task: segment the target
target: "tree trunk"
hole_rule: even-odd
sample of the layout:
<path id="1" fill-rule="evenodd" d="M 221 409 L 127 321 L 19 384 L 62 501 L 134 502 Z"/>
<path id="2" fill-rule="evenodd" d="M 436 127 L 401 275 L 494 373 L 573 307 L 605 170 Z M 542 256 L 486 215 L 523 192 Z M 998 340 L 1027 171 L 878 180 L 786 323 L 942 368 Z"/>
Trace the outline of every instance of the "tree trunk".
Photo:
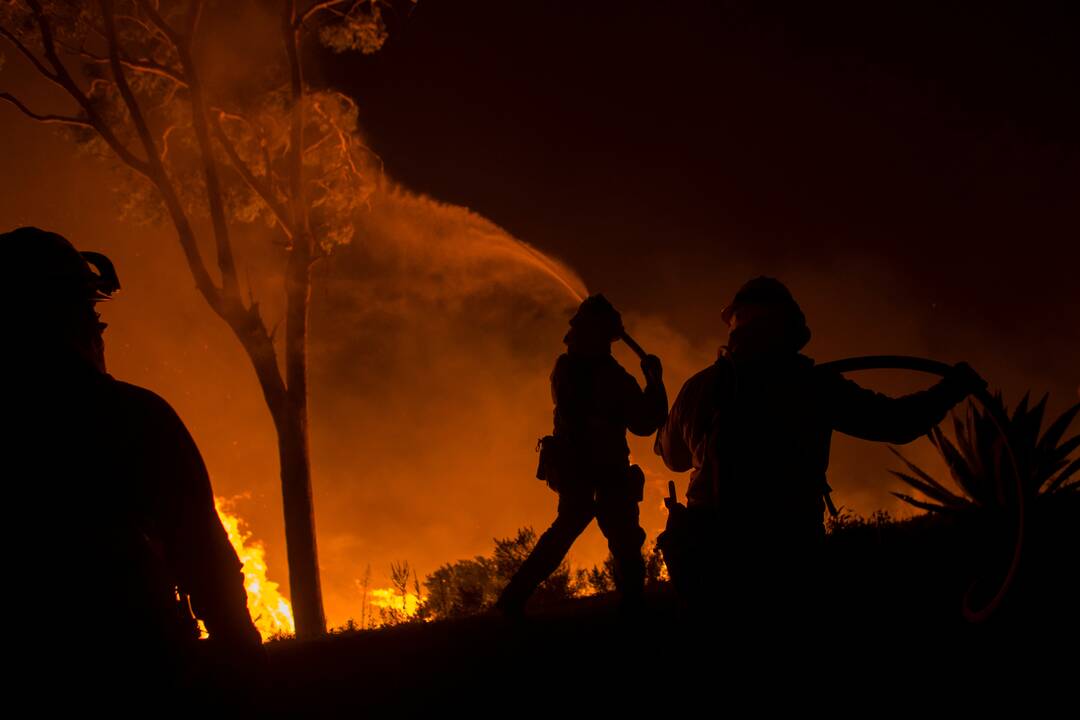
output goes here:
<path id="1" fill-rule="evenodd" d="M 291 597 L 298 638 L 312 638 L 326 632 L 318 568 L 311 481 L 307 415 L 306 342 L 310 288 L 309 262 L 300 263 L 293 256 L 300 254 L 294 251 L 287 269 L 287 299 L 285 365 L 289 386 L 283 381 L 272 339 L 260 317 L 257 303 L 247 308 L 220 302 L 211 303 L 217 312 L 231 327 L 250 358 L 275 425 L 278 443 Z"/>
<path id="2" fill-rule="evenodd" d="M 310 457 L 305 406 L 292 406 L 291 401 L 278 437 L 289 577 L 297 637 L 303 639 L 315 637 L 326 632 L 318 565 L 310 468 Z"/>
<path id="3" fill-rule="evenodd" d="M 250 358 L 275 425 L 278 443 L 290 587 L 297 637 L 305 640 L 325 633 L 326 625 L 322 599 L 315 530 L 307 412 L 307 334 L 310 298 L 310 274 L 312 239 L 297 239 L 290 254 L 286 270 L 285 377 L 283 381 L 271 335 L 267 332 L 256 303 L 247 308 L 225 302 L 212 302 L 216 311 L 230 325 Z"/>
<path id="4" fill-rule="evenodd" d="M 307 408 L 307 336 L 310 293 L 311 237 L 297 238 L 289 260 L 286 277 L 286 294 L 287 298 L 285 357 L 286 392 L 284 400 L 284 412 L 278 424 L 279 446 L 285 525 L 291 594 L 298 638 L 310 638 L 323 634 L 326 628 L 319 573 L 312 493 Z"/>

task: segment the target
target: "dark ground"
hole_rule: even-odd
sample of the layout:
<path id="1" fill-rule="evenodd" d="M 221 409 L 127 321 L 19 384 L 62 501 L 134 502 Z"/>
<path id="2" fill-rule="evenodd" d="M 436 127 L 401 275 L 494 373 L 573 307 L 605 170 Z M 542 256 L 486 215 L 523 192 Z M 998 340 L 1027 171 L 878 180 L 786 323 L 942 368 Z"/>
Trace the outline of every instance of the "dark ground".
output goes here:
<path id="1" fill-rule="evenodd" d="M 281 641 L 268 644 L 271 710 L 289 716 L 368 714 L 376 710 L 397 715 L 515 715 L 652 714 L 652 709 L 710 712 L 790 709 L 810 713 L 912 704 L 926 708 L 989 707 L 1021 695 L 1029 710 L 1062 694 L 1066 703 L 1055 715 L 1074 707 L 1077 672 L 1077 570 L 1062 562 L 1077 556 L 1061 540 L 1032 537 L 1027 561 L 1001 608 L 988 622 L 973 625 L 962 618 L 960 605 L 971 576 L 962 568 L 973 549 L 951 523 L 931 518 L 857 526 L 831 536 L 825 582 L 817 592 L 823 603 L 813 617 L 783 629 L 785 618 L 728 616 L 719 607 L 687 608 L 666 583 L 652 590 L 643 613 L 627 618 L 611 594 L 532 609 L 522 623 L 490 615 L 335 635 L 313 642 Z"/>
<path id="2" fill-rule="evenodd" d="M 491 616 L 337 636 L 311 643 L 281 642 L 270 646 L 271 709 L 286 716 L 349 715 L 381 711 L 409 717 L 436 713 L 496 716 L 604 712 L 641 714 L 652 708 L 731 707 L 754 701 L 775 708 L 817 707 L 831 695 L 847 704 L 856 698 L 885 703 L 922 685 L 936 698 L 970 692 L 969 703 L 984 702 L 995 685 L 1001 693 L 1016 691 L 1037 674 L 1046 680 L 1076 658 L 1052 653 L 1048 638 L 1010 630 L 928 625 L 896 614 L 871 623 L 864 617 L 845 622 L 832 617 L 806 629 L 803 637 L 777 637 L 738 623 L 705 623 L 680 611 L 671 595 L 652 595 L 648 613 L 633 621 L 622 618 L 609 598 L 582 600 L 513 626 Z"/>

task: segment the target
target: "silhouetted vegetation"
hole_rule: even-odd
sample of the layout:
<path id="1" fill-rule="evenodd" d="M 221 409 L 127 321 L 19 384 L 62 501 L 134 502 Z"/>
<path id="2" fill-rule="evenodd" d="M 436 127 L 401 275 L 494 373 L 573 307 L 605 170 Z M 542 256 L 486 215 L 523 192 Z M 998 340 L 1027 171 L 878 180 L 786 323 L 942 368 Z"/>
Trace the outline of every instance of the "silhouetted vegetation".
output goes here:
<path id="1" fill-rule="evenodd" d="M 957 494 L 894 451 L 913 473 L 892 473 L 928 497 L 932 502 L 923 501 L 901 493 L 893 494 L 911 505 L 933 512 L 971 512 L 1014 509 L 1021 498 L 1029 508 L 1034 509 L 1049 500 L 1080 494 L 1080 478 L 1073 477 L 1080 468 L 1080 459 L 1069 462 L 1069 455 L 1080 446 L 1080 434 L 1063 441 L 1065 433 L 1080 410 L 1080 402 L 1074 405 L 1053 422 L 1040 437 L 1048 396 L 1031 408 L 1026 394 L 1011 416 L 999 393 L 990 407 L 982 408 L 970 405 L 963 421 L 953 413 L 955 441 L 951 441 L 939 427 L 933 429 L 930 438 L 946 462 L 952 479 L 961 494 Z"/>
<path id="2" fill-rule="evenodd" d="M 1080 541 L 1076 528 L 1080 517 L 1080 481 L 1075 476 L 1080 467 L 1080 459 L 1070 461 L 1069 456 L 1080 444 L 1080 434 L 1064 440 L 1069 427 L 1080 411 L 1080 402 L 1071 407 L 1042 431 L 1048 396 L 1032 406 L 1026 394 L 1011 415 L 999 393 L 987 407 L 970 406 L 964 419 L 953 414 L 954 440 L 950 440 L 939 427 L 933 429 L 930 438 L 946 463 L 956 492 L 897 453 L 911 473 L 893 472 L 898 477 L 927 497 L 927 501 L 894 492 L 907 503 L 953 520 L 959 565 L 970 580 L 964 600 L 966 614 L 989 614 L 1006 600 L 1019 612 L 1039 614 L 1038 605 L 1052 597 L 1080 599 L 1077 593 Z"/>
<path id="3" fill-rule="evenodd" d="M 532 527 L 523 527 L 512 537 L 494 539 L 492 554 L 448 562 L 427 575 L 422 582 L 407 562 L 390 564 L 391 585 L 397 599 L 388 607 L 372 607 L 369 597 L 370 566 L 362 580 L 357 582 L 365 598 L 360 609 L 360 620 L 352 619 L 332 631 L 343 632 L 467 617 L 484 613 L 492 608 L 502 590 L 535 546 L 537 535 Z M 530 607 L 540 610 L 574 599 L 614 592 L 614 561 L 610 554 L 603 562 L 590 568 L 573 568 L 567 560 L 542 584 L 531 600 Z M 647 589 L 657 590 L 667 582 L 667 573 L 660 550 L 653 544 L 645 555 Z"/>
<path id="4" fill-rule="evenodd" d="M 424 619 L 441 619 L 463 617 L 483 612 L 492 607 L 502 590 L 536 545 L 537 535 L 531 527 L 520 528 L 514 537 L 495 539 L 492 554 L 445 564 L 426 577 L 424 584 L 428 594 L 420 612 Z M 540 607 L 583 595 L 609 591 L 614 587 L 610 564 L 589 569 L 573 570 L 565 559 L 553 574 L 541 584 L 533 598 L 533 604 Z"/>

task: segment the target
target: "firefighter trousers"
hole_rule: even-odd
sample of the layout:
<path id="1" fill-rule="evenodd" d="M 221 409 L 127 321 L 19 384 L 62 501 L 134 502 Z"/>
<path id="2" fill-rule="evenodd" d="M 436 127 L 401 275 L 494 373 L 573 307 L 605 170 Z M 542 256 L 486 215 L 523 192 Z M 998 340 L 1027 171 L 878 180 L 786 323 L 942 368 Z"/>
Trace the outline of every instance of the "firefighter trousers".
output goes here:
<path id="1" fill-rule="evenodd" d="M 646 535 L 640 526 L 637 489 L 628 487 L 626 482 L 614 482 L 596 487 L 568 488 L 560 491 L 557 517 L 550 527 L 542 534 L 533 550 L 504 590 L 498 604 L 506 608 L 522 607 L 538 586 L 558 568 L 574 542 L 595 517 L 608 543 L 614 562 L 614 578 L 617 589 L 625 601 L 638 601 L 643 593 L 645 566 L 641 551 Z"/>

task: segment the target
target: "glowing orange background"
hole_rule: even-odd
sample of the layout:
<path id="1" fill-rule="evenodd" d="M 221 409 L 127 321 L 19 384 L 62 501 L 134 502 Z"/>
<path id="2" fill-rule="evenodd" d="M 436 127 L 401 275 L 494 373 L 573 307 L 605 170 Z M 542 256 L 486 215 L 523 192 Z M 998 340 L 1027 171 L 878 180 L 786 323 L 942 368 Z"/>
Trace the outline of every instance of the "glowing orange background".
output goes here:
<path id="1" fill-rule="evenodd" d="M 547 379 L 574 303 L 562 287 L 521 257 L 511 237 L 476 213 L 387 186 L 361 221 L 358 240 L 316 269 L 311 338 L 311 423 L 316 517 L 327 614 L 332 626 L 359 615 L 357 580 L 371 564 L 374 586 L 386 585 L 390 561 L 407 560 L 424 575 L 445 562 L 490 551 L 492 537 L 512 535 L 518 526 L 544 527 L 554 515 L 555 496 L 534 479 L 536 438 L 550 430 L 551 406 Z M 266 545 L 270 576 L 287 588 L 274 432 L 253 375 L 237 342 L 196 293 L 171 228 L 137 226 L 117 216 L 112 178 L 94 161 L 76 156 L 71 145 L 2 107 L 0 228 L 34 224 L 65 234 L 80 248 L 106 252 L 118 267 L 124 291 L 104 311 L 110 371 L 119 378 L 154 389 L 174 405 L 200 444 L 219 496 L 238 497 L 233 506 Z M 743 259 L 735 236 L 723 236 L 714 248 L 728 257 L 722 273 L 711 277 L 717 299 L 731 294 L 744 279 L 758 273 L 782 274 L 804 307 L 816 336 L 807 351 L 819 359 L 878 353 L 927 355 L 949 361 L 967 359 L 1013 399 L 1026 387 L 1055 391 L 1054 410 L 1076 395 L 1077 371 L 1064 361 L 1003 352 L 988 326 L 957 326 L 943 333 L 930 309 L 912 299 L 934 297 L 935 288 L 918 288 L 870 253 L 850 255 L 827 266 Z M 723 336 L 715 308 L 675 295 L 649 305 L 650 292 L 608 278 L 607 286 L 590 285 L 623 309 L 628 328 L 640 343 L 663 358 L 671 398 L 690 374 L 710 362 Z M 884 448 L 837 437 L 830 476 L 838 503 L 867 514 L 880 507 L 902 514 L 907 510 L 887 492 L 898 487 L 885 470 L 897 466 Z M 280 315 L 280 282 L 260 237 L 238 234 L 238 253 L 271 322 Z M 651 541 L 664 524 L 662 501 L 670 477 L 650 452 L 651 440 L 634 440 L 631 450 L 649 478 L 641 516 Z M 595 526 L 574 547 L 572 560 L 583 565 L 601 561 L 607 550 Z M 860 379 L 893 393 L 923 386 L 928 379 L 880 372 Z M 49 104 L 12 67 L 3 73 L 19 92 L 44 110 Z M 618 237 L 589 236 L 584 254 L 614 253 Z M 938 470 L 928 443 L 919 440 L 908 456 Z M 619 257 L 630 275 L 648 274 L 647 259 Z M 713 330 L 700 337 L 685 337 L 682 316 Z M 637 375 L 637 361 L 621 346 L 617 357 Z M 695 267 L 665 268 L 695 278 Z M 8 312 L 17 312 L 21 298 L 8 298 Z"/>

